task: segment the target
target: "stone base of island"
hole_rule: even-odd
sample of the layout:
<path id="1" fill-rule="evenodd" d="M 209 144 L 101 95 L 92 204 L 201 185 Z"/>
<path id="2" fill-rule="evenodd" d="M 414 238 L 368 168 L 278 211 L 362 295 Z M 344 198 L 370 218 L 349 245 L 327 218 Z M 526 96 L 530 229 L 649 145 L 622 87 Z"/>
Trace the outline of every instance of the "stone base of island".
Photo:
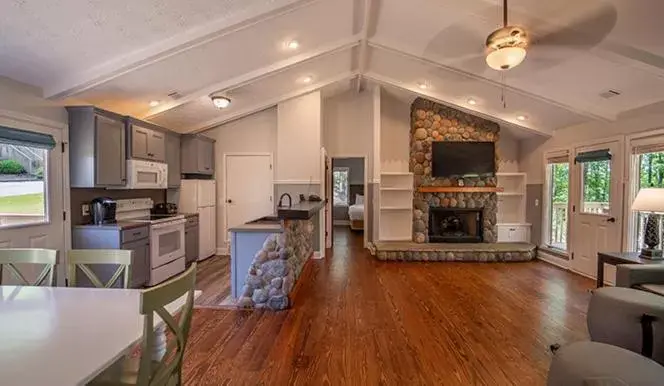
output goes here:
<path id="1" fill-rule="evenodd" d="M 319 212 L 324 206 L 324 202 L 305 202 L 288 207 L 278 207 L 276 215 L 267 216 L 230 229 L 231 235 L 231 293 L 235 306 L 242 308 L 266 308 L 274 310 L 281 310 L 289 308 L 291 301 L 290 295 L 306 263 L 313 255 L 315 243 L 319 236 L 317 227 Z"/>

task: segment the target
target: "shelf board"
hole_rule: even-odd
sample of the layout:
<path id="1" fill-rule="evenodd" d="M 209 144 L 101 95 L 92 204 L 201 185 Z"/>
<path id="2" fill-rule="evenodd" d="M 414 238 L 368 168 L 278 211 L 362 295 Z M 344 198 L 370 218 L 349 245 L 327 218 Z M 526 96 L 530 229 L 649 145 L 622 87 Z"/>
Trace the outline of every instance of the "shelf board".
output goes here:
<path id="1" fill-rule="evenodd" d="M 495 175 L 498 177 L 526 177 L 526 173 L 518 172 L 506 172 L 504 173 L 496 173 Z"/>
<path id="2" fill-rule="evenodd" d="M 389 187 L 381 187 L 380 190 L 383 191 L 413 191 L 413 188 L 411 187 L 407 188 Z"/>
<path id="3" fill-rule="evenodd" d="M 506 192 L 502 191 L 504 192 L 498 192 L 496 193 L 500 196 L 522 196 L 525 194 L 521 192 Z"/>
<path id="4" fill-rule="evenodd" d="M 379 174 L 383 175 L 398 176 L 411 176 L 414 174 L 411 172 L 382 172 Z"/>
<path id="5" fill-rule="evenodd" d="M 450 186 L 446 187 L 438 186 L 423 186 L 418 188 L 418 192 L 425 193 L 460 193 L 471 192 L 469 193 L 478 192 L 502 192 L 504 188 L 498 187 L 470 187 Z"/>
<path id="6" fill-rule="evenodd" d="M 412 207 L 408 206 L 410 207 L 391 206 L 384 206 L 380 207 L 380 210 L 412 210 Z"/>

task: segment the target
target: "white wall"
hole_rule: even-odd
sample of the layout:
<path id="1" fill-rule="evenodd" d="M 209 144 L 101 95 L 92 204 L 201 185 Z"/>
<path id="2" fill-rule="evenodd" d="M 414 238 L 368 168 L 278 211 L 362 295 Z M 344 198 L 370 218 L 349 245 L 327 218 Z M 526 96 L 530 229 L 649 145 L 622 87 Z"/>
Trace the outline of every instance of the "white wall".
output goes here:
<path id="1" fill-rule="evenodd" d="M 519 160 L 523 169 L 528 175 L 528 184 L 542 184 L 544 180 L 544 175 L 543 155 L 545 151 L 558 148 L 568 148 L 578 143 L 621 135 L 632 134 L 664 127 L 664 110 L 660 106 L 656 108 L 647 108 L 624 117 L 612 122 L 599 122 L 595 121 L 556 130 L 550 139 L 535 139 L 522 141 Z"/>
<path id="2" fill-rule="evenodd" d="M 380 113 L 381 125 L 380 147 L 381 169 L 382 172 L 409 172 L 410 126 L 410 104 L 393 96 L 383 90 L 381 93 L 381 109 Z"/>
<path id="3" fill-rule="evenodd" d="M 277 123 L 277 108 L 273 107 L 235 121 L 222 125 L 205 132 L 203 134 L 216 140 L 215 147 L 215 171 L 217 183 L 217 249 L 226 248 L 227 230 L 225 224 L 225 206 L 223 202 L 224 183 L 223 178 L 223 159 L 225 153 L 270 153 L 274 155 L 276 151 Z"/>
<path id="4" fill-rule="evenodd" d="M 322 145 L 322 106 L 321 93 L 317 91 L 300 97 L 289 100 L 278 105 L 277 122 L 276 181 L 278 183 L 320 183 L 320 149 Z"/>
<path id="5" fill-rule="evenodd" d="M 20 83 L 5 77 L 0 77 L 0 110 L 9 111 L 15 113 L 28 115 L 60 123 L 67 123 L 67 112 L 61 104 L 43 98 L 41 89 L 26 84 Z"/>
<path id="6" fill-rule="evenodd" d="M 369 169 L 366 174 L 366 178 L 370 180 L 373 178 L 373 103 L 372 90 L 368 89 L 360 93 L 349 91 L 324 100 L 323 117 L 323 145 L 326 149 L 330 157 L 366 156 L 368 161 Z"/>
<path id="7" fill-rule="evenodd" d="M 506 131 L 501 131 L 496 150 L 499 157 L 498 171 L 503 173 L 508 172 L 517 172 L 521 171 L 520 168 L 519 158 L 520 150 L 520 145 L 519 141 Z"/>

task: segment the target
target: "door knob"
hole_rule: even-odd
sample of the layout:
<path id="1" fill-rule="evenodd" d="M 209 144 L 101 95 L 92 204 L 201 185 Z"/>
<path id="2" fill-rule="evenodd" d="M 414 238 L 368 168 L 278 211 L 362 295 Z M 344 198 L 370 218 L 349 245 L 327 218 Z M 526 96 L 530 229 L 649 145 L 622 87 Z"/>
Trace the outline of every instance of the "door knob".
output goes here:
<path id="1" fill-rule="evenodd" d="M 611 217 L 607 219 L 607 222 L 614 223 L 616 222 L 616 219 L 613 217 Z"/>
<path id="2" fill-rule="evenodd" d="M 232 204 L 232 200 L 231 199 L 227 199 L 226 202 L 230 204 L 231 202 Z"/>

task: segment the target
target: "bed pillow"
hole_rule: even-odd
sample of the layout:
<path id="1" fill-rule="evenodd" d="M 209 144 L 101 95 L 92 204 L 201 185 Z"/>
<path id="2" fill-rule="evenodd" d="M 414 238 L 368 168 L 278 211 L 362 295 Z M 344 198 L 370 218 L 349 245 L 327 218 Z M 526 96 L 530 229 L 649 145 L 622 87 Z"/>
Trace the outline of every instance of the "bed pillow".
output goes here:
<path id="1" fill-rule="evenodd" d="M 359 194 L 356 194 L 355 204 L 358 205 L 364 205 L 364 196 Z"/>

